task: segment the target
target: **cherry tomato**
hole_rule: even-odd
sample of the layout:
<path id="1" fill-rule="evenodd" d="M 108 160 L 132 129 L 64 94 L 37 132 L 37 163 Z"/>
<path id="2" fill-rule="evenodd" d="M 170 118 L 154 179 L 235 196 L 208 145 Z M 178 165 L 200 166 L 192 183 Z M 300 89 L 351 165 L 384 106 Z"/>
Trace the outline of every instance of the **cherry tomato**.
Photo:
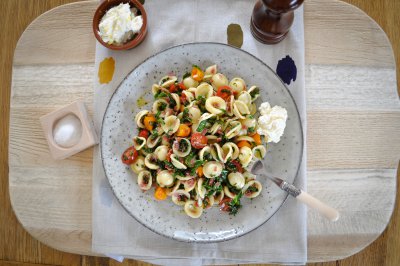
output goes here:
<path id="1" fill-rule="evenodd" d="M 170 84 L 169 91 L 171 93 L 173 93 L 178 91 L 178 87 L 174 84 L 172 84 L 171 86 Z"/>
<path id="2" fill-rule="evenodd" d="M 138 135 L 140 137 L 142 137 L 146 139 L 148 138 L 150 133 L 149 132 L 149 131 L 145 129 L 141 129 Z"/>
<path id="3" fill-rule="evenodd" d="M 197 66 L 193 66 L 191 73 L 191 77 L 195 80 L 199 82 L 203 79 L 204 76 L 204 72 L 198 67 Z"/>
<path id="4" fill-rule="evenodd" d="M 183 83 L 184 82 L 182 82 L 178 84 L 179 88 L 182 90 L 186 90 L 187 89 Z"/>
<path id="5" fill-rule="evenodd" d="M 194 133 L 193 133 L 191 137 L 191 144 L 195 149 L 199 149 L 204 148 L 207 144 L 208 139 L 202 134 L 198 132 Z"/>
<path id="6" fill-rule="evenodd" d="M 232 199 L 228 197 L 224 197 L 219 203 L 220 209 L 222 211 L 226 211 L 226 212 L 230 211 L 230 207 L 229 204 L 230 203 Z"/>
<path id="7" fill-rule="evenodd" d="M 138 156 L 138 153 L 134 147 L 133 146 L 126 149 L 121 158 L 122 162 L 125 164 L 129 165 L 134 163 Z"/>
<path id="8" fill-rule="evenodd" d="M 232 89 L 228 86 L 222 86 L 218 88 L 217 93 L 216 95 L 222 98 L 226 101 L 230 99 L 231 95 L 233 94 Z"/>

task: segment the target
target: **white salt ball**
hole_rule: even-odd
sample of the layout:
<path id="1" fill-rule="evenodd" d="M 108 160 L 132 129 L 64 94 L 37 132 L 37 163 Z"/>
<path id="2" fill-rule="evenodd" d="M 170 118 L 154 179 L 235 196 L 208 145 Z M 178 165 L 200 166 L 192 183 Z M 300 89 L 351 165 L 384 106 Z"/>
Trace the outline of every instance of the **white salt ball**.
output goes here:
<path id="1" fill-rule="evenodd" d="M 80 141 L 82 134 L 82 125 L 80 120 L 77 116 L 72 114 L 68 114 L 62 118 L 57 121 L 53 129 L 53 138 L 56 144 L 64 148 L 69 148 L 74 146 Z"/>

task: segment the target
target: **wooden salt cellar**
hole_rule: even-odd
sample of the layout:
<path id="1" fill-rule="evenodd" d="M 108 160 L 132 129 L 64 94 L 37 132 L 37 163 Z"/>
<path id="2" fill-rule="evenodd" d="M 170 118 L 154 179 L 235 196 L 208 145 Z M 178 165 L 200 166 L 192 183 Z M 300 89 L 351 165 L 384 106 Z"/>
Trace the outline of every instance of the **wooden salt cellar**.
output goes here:
<path id="1" fill-rule="evenodd" d="M 302 4 L 304 0 L 259 0 L 255 5 L 253 11 L 251 19 L 251 23 L 250 27 L 253 35 L 257 40 L 263 43 L 270 44 L 274 44 L 279 42 L 284 39 L 288 32 L 293 22 L 294 18 L 294 10 Z"/>

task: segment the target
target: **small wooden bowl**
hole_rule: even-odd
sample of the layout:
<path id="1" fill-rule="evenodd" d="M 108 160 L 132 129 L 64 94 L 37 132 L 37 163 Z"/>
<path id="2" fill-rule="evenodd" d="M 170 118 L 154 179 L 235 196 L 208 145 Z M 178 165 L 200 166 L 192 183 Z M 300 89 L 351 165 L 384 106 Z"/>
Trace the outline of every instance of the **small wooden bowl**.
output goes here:
<path id="1" fill-rule="evenodd" d="M 137 0 L 104 0 L 98 7 L 95 12 L 92 25 L 94 34 L 97 40 L 104 46 L 110 49 L 115 50 L 127 50 L 135 47 L 141 43 L 145 37 L 147 32 L 147 17 L 146 12 L 142 4 Z M 141 15 L 143 20 L 143 24 L 140 30 L 140 32 L 135 35 L 133 39 L 123 44 L 119 45 L 109 44 L 103 41 L 99 33 L 99 24 L 102 18 L 109 9 L 120 4 L 121 3 L 129 3 L 131 8 L 136 7 L 138 10 L 138 15 Z"/>

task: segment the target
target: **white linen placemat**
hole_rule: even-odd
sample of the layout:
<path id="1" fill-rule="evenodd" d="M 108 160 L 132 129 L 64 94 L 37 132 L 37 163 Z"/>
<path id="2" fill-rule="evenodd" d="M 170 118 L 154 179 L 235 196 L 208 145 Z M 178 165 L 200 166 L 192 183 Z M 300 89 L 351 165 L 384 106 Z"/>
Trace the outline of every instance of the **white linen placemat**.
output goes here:
<path id="1" fill-rule="evenodd" d="M 307 257 L 306 207 L 290 197 L 278 212 L 266 223 L 255 231 L 236 239 L 220 243 L 204 244 L 189 244 L 169 239 L 154 233 L 141 225 L 125 211 L 114 196 L 105 176 L 101 160 L 99 146 L 94 149 L 92 193 L 92 251 L 118 258 L 127 257 L 163 265 L 183 265 L 261 263 L 305 264 Z M 275 45 L 264 45 L 255 40 L 251 34 L 249 24 L 252 11 L 255 1 L 241 0 L 232 1 L 228 0 L 147 0 L 144 5 L 148 16 L 148 35 L 141 45 L 129 51 L 111 51 L 96 43 L 96 70 L 105 58 L 112 57 L 115 61 L 115 71 L 112 81 L 107 84 L 100 84 L 96 75 L 95 82 L 94 105 L 94 121 L 96 128 L 100 133 L 102 120 L 107 104 L 112 94 L 123 79 L 132 69 L 151 55 L 172 46 L 184 43 L 205 41 L 227 43 L 227 26 L 233 23 L 240 25 L 243 35 L 242 49 L 258 57 L 275 70 L 279 61 L 282 68 L 281 78 L 286 82 L 297 104 L 302 119 L 305 139 L 306 119 L 304 72 L 304 28 L 302 7 L 295 11 L 295 20 L 290 32 L 284 41 Z M 306 149 L 304 149 L 302 164 L 295 183 L 299 188 L 306 189 Z M 295 63 L 297 71 L 294 71 L 291 63 Z"/>

